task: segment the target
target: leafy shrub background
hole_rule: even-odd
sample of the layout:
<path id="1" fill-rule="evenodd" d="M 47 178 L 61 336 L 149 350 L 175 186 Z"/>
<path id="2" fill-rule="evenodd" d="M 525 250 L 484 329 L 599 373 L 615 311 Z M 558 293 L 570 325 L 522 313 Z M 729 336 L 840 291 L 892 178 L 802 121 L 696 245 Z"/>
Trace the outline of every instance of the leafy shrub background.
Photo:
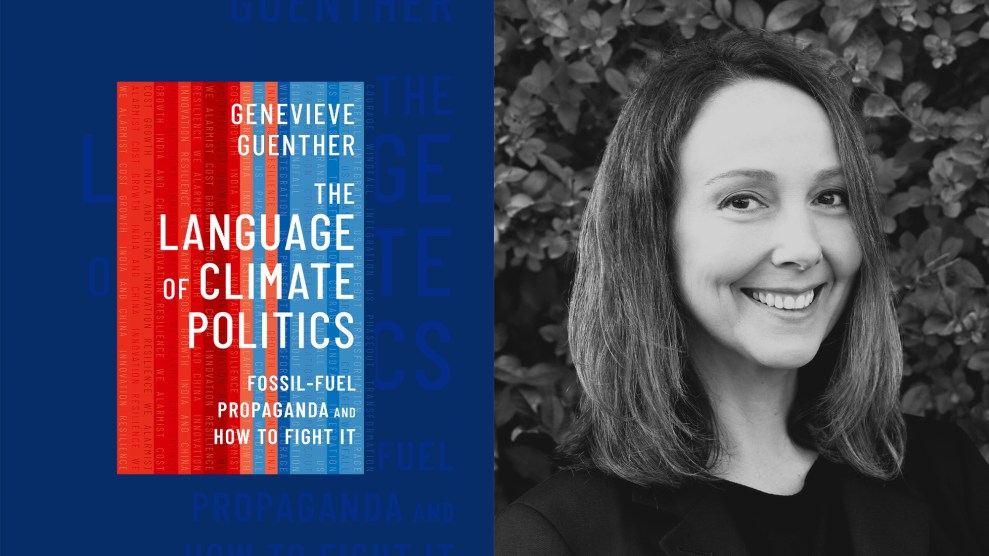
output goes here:
<path id="1" fill-rule="evenodd" d="M 570 422 L 579 393 L 567 342 L 567 301 L 575 264 L 574 253 L 581 219 L 608 134 L 629 89 L 640 81 L 642 64 L 669 46 L 722 33 L 730 28 L 763 28 L 821 46 L 840 61 L 866 115 L 893 265 L 905 366 L 902 399 L 903 411 L 955 422 L 966 429 L 989 460 L 989 303 L 985 278 L 989 269 L 989 7 L 987 0 L 790 0 L 780 3 L 737 0 L 495 0 L 495 166 L 494 170 L 495 342 L 496 505 L 502 505 L 554 471 L 550 453 Z"/>

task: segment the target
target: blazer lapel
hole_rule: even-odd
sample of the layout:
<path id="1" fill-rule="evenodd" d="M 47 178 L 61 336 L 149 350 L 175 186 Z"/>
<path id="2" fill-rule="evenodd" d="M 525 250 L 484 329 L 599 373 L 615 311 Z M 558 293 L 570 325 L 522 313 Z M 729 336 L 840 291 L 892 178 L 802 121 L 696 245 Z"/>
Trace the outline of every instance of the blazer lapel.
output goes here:
<path id="1" fill-rule="evenodd" d="M 841 466 L 841 488 L 844 507 L 847 516 L 851 541 L 856 556 L 916 556 L 927 555 L 929 548 L 929 510 L 927 504 L 909 491 L 902 477 L 888 483 L 870 479 L 859 475 L 847 466 Z"/>
<path id="2" fill-rule="evenodd" d="M 658 498 L 657 506 L 660 510 L 682 517 L 679 522 L 656 540 L 663 553 L 668 556 L 749 556 L 732 518 L 715 490 L 707 486 L 694 484 L 672 492 L 663 492 Z"/>
<path id="3" fill-rule="evenodd" d="M 840 493 L 855 556 L 924 556 L 929 551 L 929 510 L 926 502 L 913 493 L 901 478 L 887 482 L 879 481 L 861 476 L 845 465 L 838 465 Z M 635 500 L 680 519 L 671 528 L 657 527 L 651 531 L 651 543 L 661 549 L 661 554 L 668 556 L 749 556 L 739 532 L 716 490 L 707 485 L 691 484 L 678 489 L 658 489 L 654 492 L 643 491 Z"/>

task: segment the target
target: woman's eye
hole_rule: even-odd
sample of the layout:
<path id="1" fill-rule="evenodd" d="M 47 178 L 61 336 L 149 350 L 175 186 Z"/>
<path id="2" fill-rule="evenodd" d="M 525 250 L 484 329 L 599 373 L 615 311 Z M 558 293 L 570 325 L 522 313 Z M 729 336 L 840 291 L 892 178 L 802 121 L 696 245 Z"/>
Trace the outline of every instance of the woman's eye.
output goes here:
<path id="1" fill-rule="evenodd" d="M 750 211 L 765 206 L 751 195 L 737 195 L 729 198 L 722 202 L 721 208 L 729 208 L 738 211 Z"/>
<path id="2" fill-rule="evenodd" d="M 847 198 L 846 193 L 838 191 L 828 191 L 819 195 L 816 200 L 818 204 L 835 208 L 843 208 L 847 207 Z"/>

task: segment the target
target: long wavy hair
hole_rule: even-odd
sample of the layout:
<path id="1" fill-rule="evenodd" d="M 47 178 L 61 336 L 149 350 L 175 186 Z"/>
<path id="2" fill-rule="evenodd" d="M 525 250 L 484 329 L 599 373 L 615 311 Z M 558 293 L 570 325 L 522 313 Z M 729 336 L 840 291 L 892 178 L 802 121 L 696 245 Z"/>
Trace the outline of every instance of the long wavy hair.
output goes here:
<path id="1" fill-rule="evenodd" d="M 794 441 L 832 461 L 845 463 L 866 476 L 889 479 L 900 473 L 905 433 L 898 400 L 902 359 L 877 193 L 859 118 L 851 107 L 851 92 L 825 56 L 769 34 L 736 30 L 716 40 L 691 44 L 666 55 L 648 71 L 641 85 L 629 97 L 610 137 L 583 220 L 578 250 L 578 264 L 569 317 L 570 346 L 584 393 L 572 431 L 560 448 L 573 467 L 594 467 L 638 484 L 677 486 L 688 478 L 708 479 L 723 450 L 709 400 L 688 357 L 685 309 L 677 293 L 671 228 L 676 199 L 680 145 L 703 105 L 716 91 L 744 79 L 769 79 L 789 85 L 810 95 L 827 113 L 849 194 L 850 213 L 863 256 L 854 290 L 841 318 L 812 361 L 800 371 L 796 397 L 788 417 L 789 432 Z"/>

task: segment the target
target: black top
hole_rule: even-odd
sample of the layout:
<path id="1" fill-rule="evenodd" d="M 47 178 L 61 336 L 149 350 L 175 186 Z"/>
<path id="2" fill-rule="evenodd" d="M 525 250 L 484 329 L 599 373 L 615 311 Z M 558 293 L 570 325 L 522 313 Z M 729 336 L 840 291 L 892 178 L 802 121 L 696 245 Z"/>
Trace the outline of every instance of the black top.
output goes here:
<path id="1" fill-rule="evenodd" d="M 732 510 L 722 491 L 709 484 L 687 484 L 677 489 L 639 486 L 595 470 L 559 472 L 509 506 L 495 522 L 495 551 L 496 555 L 585 556 L 609 555 L 720 556 L 762 556 L 755 543 L 764 542 L 753 538 L 749 526 L 736 524 L 737 520 L 756 519 L 764 530 L 779 531 L 768 514 L 764 519 L 749 508 Z M 825 529 L 823 543 L 818 532 L 813 537 L 812 555 L 897 556 L 989 556 L 989 466 L 959 427 L 907 416 L 907 442 L 903 474 L 888 482 L 865 477 L 846 465 L 819 461 L 810 482 L 812 487 L 822 477 L 836 485 L 818 494 L 825 508 L 817 526 Z M 784 531 L 782 539 L 795 537 Z"/>
<path id="2" fill-rule="evenodd" d="M 847 528 L 842 518 L 843 514 L 835 466 L 828 463 L 822 458 L 818 458 L 807 474 L 802 491 L 792 495 L 775 495 L 729 481 L 719 481 L 710 486 L 719 493 L 750 554 L 778 556 L 846 555 L 852 553 Z"/>

